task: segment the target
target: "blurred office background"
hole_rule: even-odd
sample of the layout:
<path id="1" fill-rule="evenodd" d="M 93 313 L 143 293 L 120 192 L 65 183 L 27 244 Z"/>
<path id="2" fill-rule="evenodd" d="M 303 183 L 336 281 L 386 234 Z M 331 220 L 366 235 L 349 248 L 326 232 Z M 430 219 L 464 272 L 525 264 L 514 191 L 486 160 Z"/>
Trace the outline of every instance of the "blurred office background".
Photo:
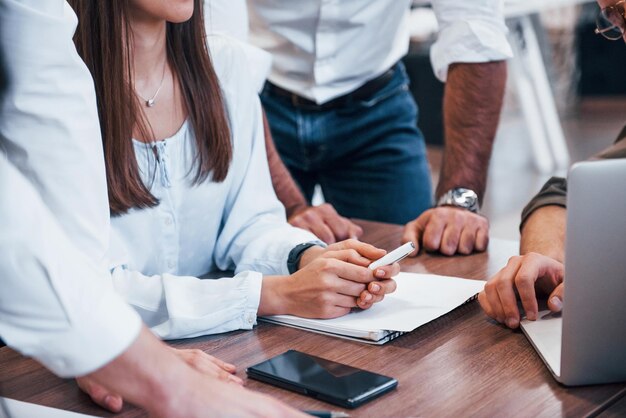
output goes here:
<path id="1" fill-rule="evenodd" d="M 492 237 L 518 239 L 519 215 L 524 205 L 551 175 L 566 175 L 568 167 L 573 163 L 587 158 L 610 145 L 626 122 L 626 45 L 620 41 L 612 42 L 594 34 L 597 3 L 587 0 L 505 0 L 505 6 L 511 41 L 518 56 L 509 65 L 509 79 L 503 112 L 491 163 L 488 190 L 484 200 L 483 212 L 490 217 Z M 411 17 L 413 32 L 410 52 L 405 61 L 412 81 L 412 89 L 420 107 L 420 126 L 427 139 L 435 184 L 439 170 L 443 138 L 441 113 L 443 86 L 432 74 L 428 54 L 436 29 L 436 21 L 429 7 L 416 3 Z M 537 49 L 533 50 L 535 40 Z"/>

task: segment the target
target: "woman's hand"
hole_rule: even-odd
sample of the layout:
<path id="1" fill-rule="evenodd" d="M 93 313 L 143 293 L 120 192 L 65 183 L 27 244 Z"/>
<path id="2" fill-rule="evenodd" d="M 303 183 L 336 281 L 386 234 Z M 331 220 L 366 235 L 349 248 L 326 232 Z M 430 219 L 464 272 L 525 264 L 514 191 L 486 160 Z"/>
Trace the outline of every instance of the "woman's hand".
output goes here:
<path id="1" fill-rule="evenodd" d="M 236 369 L 234 365 L 222 361 L 200 350 L 194 349 L 179 349 L 168 347 L 177 355 L 193 368 L 203 374 L 227 382 L 234 383 L 238 385 L 243 385 L 243 381 L 238 377 L 234 375 Z M 76 381 L 81 390 L 88 394 L 95 403 L 104 408 L 114 413 L 120 412 L 123 407 L 123 400 L 121 396 L 101 385 L 91 378 L 87 376 L 77 378 Z"/>
<path id="2" fill-rule="evenodd" d="M 510 328 L 518 328 L 520 320 L 520 314 L 517 304 L 516 292 L 518 293 L 528 320 L 536 320 L 538 315 L 537 292 L 548 296 L 548 306 L 551 311 L 558 312 L 562 310 L 564 269 L 563 264 L 549 257 L 535 253 L 529 253 L 522 256 L 511 257 L 507 265 L 488 281 L 484 289 L 479 295 L 479 302 L 486 314 L 500 323 L 504 323 Z"/>
<path id="3" fill-rule="evenodd" d="M 347 250 L 352 250 L 353 257 L 349 261 L 361 266 L 367 266 L 372 262 L 384 256 L 387 252 L 386 250 L 380 249 L 355 239 L 349 239 L 333 244 L 332 244 L 325 248 L 318 246 L 314 246 L 306 250 L 302 255 L 299 267 L 301 269 L 317 258 L 318 258 L 329 252 L 333 252 Z"/>
<path id="4" fill-rule="evenodd" d="M 338 249 L 341 243 L 326 249 L 291 276 L 266 276 L 263 281 L 259 311 L 259 315 L 288 314 L 311 318 L 332 318 L 342 316 L 350 312 L 351 308 L 360 307 L 368 308 L 377 301 L 382 300 L 385 294 L 395 291 L 397 283 L 389 278 L 399 272 L 398 264 L 382 267 L 374 272 L 367 268 L 372 260 L 364 256 L 355 249 Z M 362 304 L 358 304 L 357 300 L 366 298 L 368 286 L 374 288 L 378 286 L 378 292 Z M 385 255 L 385 250 L 377 250 L 376 255 L 380 254 Z M 368 244 L 359 243 L 371 248 L 376 249 Z"/>

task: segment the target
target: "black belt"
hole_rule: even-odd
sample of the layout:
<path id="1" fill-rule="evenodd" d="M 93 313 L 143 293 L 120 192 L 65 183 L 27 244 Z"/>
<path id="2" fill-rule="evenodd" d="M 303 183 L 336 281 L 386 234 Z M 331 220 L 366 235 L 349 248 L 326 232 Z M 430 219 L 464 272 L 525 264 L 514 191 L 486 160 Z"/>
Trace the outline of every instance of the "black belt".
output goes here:
<path id="1" fill-rule="evenodd" d="M 289 99 L 293 107 L 309 110 L 314 110 L 321 111 L 345 107 L 354 102 L 368 99 L 381 89 L 387 85 L 392 80 L 397 66 L 394 66 L 381 75 L 371 80 L 352 92 L 334 99 L 328 102 L 322 104 L 318 104 L 314 101 L 302 97 L 296 94 L 268 82 L 266 87 L 270 94 L 282 97 Z"/>

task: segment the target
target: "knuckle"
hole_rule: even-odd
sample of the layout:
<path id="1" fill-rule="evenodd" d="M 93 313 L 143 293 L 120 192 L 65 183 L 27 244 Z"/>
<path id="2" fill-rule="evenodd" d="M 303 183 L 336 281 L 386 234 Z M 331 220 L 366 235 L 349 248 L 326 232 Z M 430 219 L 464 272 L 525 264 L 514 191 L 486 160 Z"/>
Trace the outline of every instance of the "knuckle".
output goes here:
<path id="1" fill-rule="evenodd" d="M 320 258 L 318 262 L 320 270 L 324 271 L 328 271 L 332 269 L 333 265 L 333 259 L 329 258 Z"/>
<path id="2" fill-rule="evenodd" d="M 332 277 L 327 275 L 323 275 L 325 276 L 320 277 L 320 285 L 321 285 L 323 289 L 327 289 L 331 287 L 332 286 L 334 281 Z"/>
<path id="3" fill-rule="evenodd" d="M 365 282 L 373 278 L 370 270 L 365 268 L 359 268 L 358 271 L 358 278 Z"/>
<path id="4" fill-rule="evenodd" d="M 331 304 L 332 299 L 330 293 L 328 292 L 321 292 L 318 298 L 319 302 L 322 307 L 323 310 L 328 309 Z"/>
<path id="5" fill-rule="evenodd" d="M 306 222 L 312 222 L 315 218 L 314 212 L 311 210 L 306 210 L 300 215 L 300 219 L 301 219 Z"/>
<path id="6" fill-rule="evenodd" d="M 502 291 L 506 290 L 509 286 L 509 284 L 504 280 L 500 280 L 495 283 L 495 289 L 499 290 L 497 291 Z"/>
<path id="7" fill-rule="evenodd" d="M 490 280 L 486 283 L 484 288 L 485 292 L 490 293 L 494 291 L 495 291 L 498 281 L 499 280 L 493 279 L 491 280 Z"/>
<path id="8" fill-rule="evenodd" d="M 524 288 L 528 287 L 528 286 L 532 280 L 530 276 L 527 274 L 523 272 L 517 274 L 514 280 L 514 282 L 517 288 Z"/>
<path id="9" fill-rule="evenodd" d="M 346 239 L 345 243 L 347 247 L 353 248 L 357 246 L 358 241 L 352 238 L 351 238 L 347 240 Z"/>
<path id="10" fill-rule="evenodd" d="M 509 266 L 511 266 L 518 263 L 518 261 L 520 258 L 520 256 L 513 256 L 509 258 L 507 264 Z"/>

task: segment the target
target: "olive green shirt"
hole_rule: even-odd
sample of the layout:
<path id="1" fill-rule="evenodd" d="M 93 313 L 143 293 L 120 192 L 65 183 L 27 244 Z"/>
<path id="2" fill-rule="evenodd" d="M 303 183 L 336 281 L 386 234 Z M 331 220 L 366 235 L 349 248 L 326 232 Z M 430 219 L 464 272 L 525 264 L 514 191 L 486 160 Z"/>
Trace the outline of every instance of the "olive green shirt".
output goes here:
<path id="1" fill-rule="evenodd" d="M 560 177 L 551 177 L 544 185 L 538 194 L 534 196 L 532 200 L 527 204 L 522 213 L 520 228 L 521 229 L 528 218 L 534 211 L 544 206 L 554 205 L 566 207 L 567 184 L 567 179 Z M 612 146 L 591 158 L 591 160 L 606 159 L 626 158 L 626 125 L 622 130 L 618 138 Z"/>

